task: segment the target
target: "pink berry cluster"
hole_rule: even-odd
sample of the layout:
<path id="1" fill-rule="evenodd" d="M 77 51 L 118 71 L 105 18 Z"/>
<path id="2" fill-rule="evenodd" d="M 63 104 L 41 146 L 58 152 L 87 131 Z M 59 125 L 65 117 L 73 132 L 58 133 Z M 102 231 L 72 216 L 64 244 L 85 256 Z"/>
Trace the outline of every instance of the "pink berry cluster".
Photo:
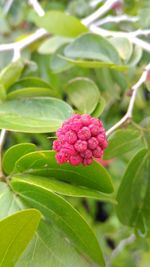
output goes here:
<path id="1" fill-rule="evenodd" d="M 87 114 L 81 115 L 77 114 L 74 115 L 63 123 L 62 127 L 57 130 L 56 134 L 58 139 L 54 141 L 53 145 L 53 149 L 57 152 L 56 155 L 56 159 L 59 164 L 63 164 L 69 162 L 71 165 L 76 166 L 82 163 L 84 166 L 89 165 L 93 162 L 93 158 L 101 158 L 104 150 L 107 146 L 107 142 L 104 128 L 102 123 L 99 119 L 93 118 Z"/>

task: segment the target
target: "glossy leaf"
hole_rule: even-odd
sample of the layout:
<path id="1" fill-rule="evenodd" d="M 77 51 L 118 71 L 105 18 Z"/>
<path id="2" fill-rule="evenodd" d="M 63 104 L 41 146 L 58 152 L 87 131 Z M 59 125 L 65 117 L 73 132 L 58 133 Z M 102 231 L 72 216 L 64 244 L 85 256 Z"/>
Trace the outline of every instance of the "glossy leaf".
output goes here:
<path id="1" fill-rule="evenodd" d="M 51 192 L 54 192 L 62 195 L 80 197 L 86 197 L 100 200 L 112 203 L 112 204 L 116 204 L 116 201 L 113 195 L 102 193 L 97 190 L 91 189 L 87 187 L 76 186 L 76 185 L 66 183 L 62 181 L 57 180 L 52 177 L 51 178 L 34 175 L 20 174 L 22 175 L 17 174 L 19 175 L 13 175 L 12 178 L 18 181 L 26 181 L 31 184 L 39 186 Z"/>
<path id="2" fill-rule="evenodd" d="M 0 108 L 0 128 L 3 128 L 14 131 L 26 132 L 35 133 L 53 132 L 57 130 L 61 125 L 63 121 L 71 116 L 73 112 L 71 107 L 66 103 L 62 101 L 55 98 L 45 97 L 38 97 L 31 99 L 23 99 L 7 101 L 1 103 Z"/>
<path id="3" fill-rule="evenodd" d="M 106 170 L 100 164 L 95 161 L 90 165 L 85 167 L 81 165 L 76 167 L 69 164 L 60 165 L 56 162 L 55 155 L 55 151 L 39 151 L 37 152 L 30 153 L 19 159 L 16 163 L 16 172 L 33 174 L 46 177 L 53 177 L 58 180 L 65 182 L 70 183 L 77 186 L 82 186 L 99 191 L 105 193 L 109 193 L 113 192 L 113 188 L 110 176 Z"/>
<path id="4" fill-rule="evenodd" d="M 59 36 L 54 36 L 52 37 L 51 37 L 43 42 L 39 48 L 38 47 L 38 52 L 41 54 L 53 54 L 57 49 L 63 45 L 72 41 L 72 39 L 71 38 L 67 38 Z"/>
<path id="5" fill-rule="evenodd" d="M 29 207 L 33 207 L 38 209 L 44 215 L 45 219 L 59 226 L 62 231 L 66 234 L 72 244 L 74 244 L 77 248 L 96 262 L 102 266 L 105 266 L 104 260 L 97 240 L 94 234 L 91 229 L 88 225 L 76 210 L 65 200 L 56 194 L 51 192 L 46 189 L 39 187 L 41 186 L 30 184 L 27 180 L 18 181 L 13 179 L 11 182 L 13 188 L 19 195 L 21 199 L 25 201 L 25 202 Z"/>
<path id="6" fill-rule="evenodd" d="M 136 228 L 139 234 L 145 236 L 150 235 L 150 204 L 149 206 L 150 200 L 150 154 L 148 149 L 143 149 L 136 154 L 129 164 L 126 170 L 119 188 L 118 195 L 117 199 L 118 199 L 117 213 L 119 218 L 122 223 Z"/>
<path id="7" fill-rule="evenodd" d="M 36 150 L 36 146 L 34 144 L 28 143 L 21 143 L 23 144 L 18 144 L 11 147 L 6 151 L 4 155 L 2 164 L 4 169 L 5 173 L 9 174 L 13 171 L 16 161 L 21 157 L 31 152 L 34 152 Z"/>
<path id="8" fill-rule="evenodd" d="M 91 80 L 87 78 L 75 78 L 68 83 L 65 91 L 68 96 L 70 101 L 79 111 L 83 113 L 87 113 L 91 114 L 93 112 L 97 105 L 99 101 L 100 97 L 100 92 L 96 84 Z"/>
<path id="9" fill-rule="evenodd" d="M 2 70 L 0 74 L 0 83 L 2 83 L 2 85 L 6 88 L 4 89 L 8 89 L 13 83 L 17 81 L 17 80 L 20 76 L 24 66 L 23 62 L 20 60 L 17 61 L 12 63 Z"/>
<path id="10" fill-rule="evenodd" d="M 37 16 L 35 20 L 35 23 L 39 26 L 44 28 L 49 32 L 58 35 L 69 37 L 75 37 L 79 35 L 84 32 L 86 32 L 88 31 L 86 27 L 76 18 L 65 13 L 61 11 L 52 10 L 48 12 L 43 16 L 41 17 Z"/>
<path id="11" fill-rule="evenodd" d="M 111 159 L 111 158 L 120 156 L 126 153 L 131 151 L 136 148 L 140 148 L 145 145 L 142 142 L 141 137 L 141 133 L 137 131 L 133 130 L 118 130 L 112 134 L 108 140 L 108 146 L 105 151 L 104 155 L 104 159 Z"/>
<path id="12" fill-rule="evenodd" d="M 1 239 L 0 260 L 0 266 L 3 267 L 13 267 L 16 262 L 26 247 L 29 242 L 32 238 L 34 233 L 38 226 L 39 222 L 41 218 L 41 215 L 39 211 L 32 209 L 28 210 L 27 210 L 19 212 L 1 221 L 0 222 L 0 233 Z"/>
<path id="13" fill-rule="evenodd" d="M 64 53 L 65 56 L 72 59 L 83 59 L 94 60 L 108 63 L 109 64 L 113 64 L 111 63 L 117 64 L 121 64 L 121 62 L 117 51 L 106 38 L 91 33 L 87 33 L 74 40 L 74 41 L 65 48 Z"/>

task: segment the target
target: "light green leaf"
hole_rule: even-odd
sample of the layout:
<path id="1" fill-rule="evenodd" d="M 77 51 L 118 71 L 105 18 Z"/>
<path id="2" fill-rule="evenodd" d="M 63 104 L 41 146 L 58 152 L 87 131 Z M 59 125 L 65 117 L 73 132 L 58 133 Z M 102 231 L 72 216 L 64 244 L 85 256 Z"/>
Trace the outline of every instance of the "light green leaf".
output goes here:
<path id="1" fill-rule="evenodd" d="M 100 97 L 100 100 L 97 105 L 95 109 L 92 113 L 92 116 L 95 117 L 99 117 L 103 111 L 105 107 L 105 103 L 106 103 L 104 98 L 102 97 Z"/>
<path id="2" fill-rule="evenodd" d="M 11 182 L 11 185 L 15 191 L 19 194 L 20 198 L 30 207 L 38 208 L 44 216 L 46 220 L 52 222 L 58 226 L 67 236 L 71 243 L 75 245 L 79 250 L 92 259 L 98 264 L 102 266 L 106 266 L 105 265 L 102 253 L 97 240 L 94 234 L 91 229 L 88 225 L 80 215 L 68 202 L 58 195 L 36 185 L 32 185 L 25 180 L 19 181 L 13 179 Z"/>
<path id="3" fill-rule="evenodd" d="M 11 86 L 8 91 L 9 93 L 16 90 L 24 88 L 29 88 L 34 87 L 38 88 L 36 87 L 42 88 L 40 87 L 45 88 L 49 88 L 53 89 L 51 85 L 45 81 L 39 78 L 35 77 L 26 77 L 18 81 Z"/>
<path id="4" fill-rule="evenodd" d="M 128 62 L 128 65 L 132 67 L 132 66 L 136 66 L 140 60 L 142 56 L 143 52 L 142 48 L 138 46 L 135 46 L 132 54 Z"/>
<path id="5" fill-rule="evenodd" d="M 2 100 L 2 101 L 6 99 L 6 92 L 5 88 L 3 84 L 0 84 L 0 100 Z"/>
<path id="6" fill-rule="evenodd" d="M 141 139 L 141 133 L 138 131 L 131 129 L 127 130 L 126 129 L 122 130 L 118 130 L 112 134 L 108 140 L 108 146 L 105 151 L 104 154 L 104 159 L 111 159 L 111 158 L 120 156 L 131 151 L 136 148 L 140 148 L 139 149 L 143 146 L 144 146 Z"/>
<path id="7" fill-rule="evenodd" d="M 22 256 L 15 267 L 39 267 L 43 266 L 44 261 L 44 267 L 78 267 L 76 266 L 85 267 L 96 267 L 100 266 L 88 260 L 81 254 L 75 248 L 68 240 L 67 236 L 55 225 L 52 223 L 48 223 L 42 220 L 39 225 L 38 232 L 34 238 L 30 243 Z"/>
<path id="8" fill-rule="evenodd" d="M 5 152 L 2 163 L 3 168 L 5 172 L 5 173 L 9 174 L 13 171 L 15 164 L 18 159 L 26 154 L 31 153 L 29 152 L 34 152 L 36 150 L 36 146 L 34 144 L 28 143 L 20 143 L 22 144 L 18 144 L 11 147 Z"/>
<path id="9" fill-rule="evenodd" d="M 0 127 L 8 130 L 24 132 L 36 133 L 53 132 L 57 130 L 65 120 L 71 116 L 73 112 L 71 107 L 66 103 L 61 100 L 55 98 L 47 97 L 38 97 L 31 99 L 22 99 L 16 100 L 6 101 L 0 104 Z"/>
<path id="10" fill-rule="evenodd" d="M 23 98 L 32 98 L 42 96 L 47 96 L 47 97 L 51 96 L 55 96 L 58 94 L 55 91 L 49 88 L 40 88 L 28 87 L 26 88 L 18 89 L 12 92 L 7 95 L 7 100 Z"/>
<path id="11" fill-rule="evenodd" d="M 41 215 L 39 211 L 32 209 L 28 210 L 27 210 L 19 212 L 1 221 L 0 222 L 0 235 L 1 239 L 0 260 L 0 267 L 13 267 L 16 262 L 26 247 L 29 242 L 32 238 L 34 233 L 38 226 L 39 222 L 41 218 Z"/>
<path id="12" fill-rule="evenodd" d="M 67 38 L 59 36 L 54 36 L 52 37 L 51 37 L 43 42 L 39 48 L 38 47 L 38 52 L 41 54 L 53 54 L 57 49 L 63 45 L 72 41 L 72 39 L 71 38 Z"/>
<path id="13" fill-rule="evenodd" d="M 17 61 L 12 63 L 2 70 L 0 74 L 0 84 L 1 82 L 3 86 L 4 86 L 6 90 L 15 82 L 16 82 L 18 78 L 19 78 L 24 67 L 24 65 L 22 61 L 20 60 Z"/>
<path id="14" fill-rule="evenodd" d="M 21 209 L 23 209 L 23 206 L 21 202 L 17 197 L 12 191 L 6 183 L 2 182 L 0 182 L 0 219 L 2 219 L 7 216 L 20 210 Z"/>
<path id="15" fill-rule="evenodd" d="M 50 62 L 50 66 L 51 70 L 55 73 L 59 73 L 67 70 L 73 67 L 73 64 L 68 61 L 67 61 L 62 57 L 60 57 L 60 53 L 61 55 L 64 50 L 64 46 L 61 46 L 61 47 L 56 50 L 56 51 L 52 56 Z"/>
<path id="16" fill-rule="evenodd" d="M 65 56 L 72 59 L 81 59 L 94 60 L 98 61 L 105 62 L 108 64 L 113 64 L 111 63 L 117 64 L 121 64 L 121 62 L 117 51 L 106 38 L 90 33 L 86 33 L 88 34 L 84 34 L 78 38 L 77 38 L 70 44 L 65 48 L 64 53 Z"/>
<path id="17" fill-rule="evenodd" d="M 139 151 L 129 163 L 122 180 L 121 184 L 119 188 L 118 195 L 117 199 L 118 199 L 117 213 L 120 220 L 123 224 L 131 226 L 137 229 L 137 231 L 140 235 L 145 236 L 150 235 L 150 154 L 148 149 L 144 149 Z"/>
<path id="18" fill-rule="evenodd" d="M 68 96 L 70 101 L 79 111 L 83 113 L 87 113 L 91 114 L 93 112 L 97 105 L 99 101 L 100 97 L 100 92 L 96 84 L 91 80 L 87 78 L 79 77 L 81 78 L 76 78 L 68 82 L 67 86 L 65 91 Z"/>
<path id="19" fill-rule="evenodd" d="M 84 32 L 87 32 L 88 30 L 78 19 L 65 13 L 61 11 L 53 10 L 52 10 L 48 12 L 43 16 L 41 17 L 37 16 L 35 19 L 35 23 L 39 26 L 44 28 L 49 32 L 58 35 L 69 37 L 75 37 L 79 35 Z"/>
<path id="20" fill-rule="evenodd" d="M 90 165 L 85 167 L 81 165 L 79 166 L 73 166 L 69 164 L 60 165 L 56 162 L 55 155 L 55 151 L 38 151 L 36 152 L 30 153 L 26 155 L 19 159 L 16 163 L 16 167 L 15 171 L 21 173 L 27 173 L 47 177 L 53 177 L 59 181 L 68 182 L 74 185 L 88 188 L 96 190 L 105 193 L 113 193 L 113 187 L 110 176 L 104 167 L 95 161 Z"/>
<path id="21" fill-rule="evenodd" d="M 88 60 L 72 59 L 65 56 L 62 56 L 61 54 L 57 56 L 59 56 L 59 57 L 65 61 L 66 61 L 71 64 L 71 63 L 77 66 L 84 68 L 102 68 L 107 67 L 112 69 L 116 69 L 122 71 L 126 70 L 128 69 L 127 65 L 117 65 L 113 63 L 104 62 L 104 61 Z"/>
<path id="22" fill-rule="evenodd" d="M 29 175 L 25 174 L 19 175 L 13 175 L 12 178 L 18 181 L 20 180 L 20 181 L 24 180 L 31 184 L 39 186 L 51 192 L 54 192 L 62 195 L 80 197 L 86 197 L 100 200 L 112 203 L 112 204 L 116 204 L 116 200 L 114 199 L 113 195 L 102 193 L 97 190 L 94 190 L 87 187 L 76 186 L 76 185 L 66 183 L 62 181 L 57 180 L 52 177 L 51 178 L 33 175 Z"/>
<path id="23" fill-rule="evenodd" d="M 117 50 L 121 58 L 126 62 L 128 62 L 128 61 L 130 58 L 132 54 L 133 49 L 133 45 L 132 44 L 127 38 L 123 37 L 112 37 L 114 38 L 110 38 L 109 40 L 111 43 Z"/>

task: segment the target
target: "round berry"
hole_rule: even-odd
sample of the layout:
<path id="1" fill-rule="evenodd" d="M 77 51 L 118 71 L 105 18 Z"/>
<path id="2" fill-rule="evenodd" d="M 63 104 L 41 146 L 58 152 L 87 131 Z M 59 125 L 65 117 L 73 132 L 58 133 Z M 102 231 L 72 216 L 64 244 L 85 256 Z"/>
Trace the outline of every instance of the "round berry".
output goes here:
<path id="1" fill-rule="evenodd" d="M 91 150 L 88 149 L 86 150 L 80 154 L 82 157 L 88 159 L 88 158 L 92 158 L 92 154 Z"/>
<path id="2" fill-rule="evenodd" d="M 91 122 L 91 116 L 87 114 L 83 114 L 85 115 L 82 115 L 81 120 L 83 125 L 85 126 L 89 126 Z"/>
<path id="3" fill-rule="evenodd" d="M 77 136 L 75 132 L 71 130 L 69 130 L 69 131 L 65 133 L 65 141 L 69 143 L 70 144 L 74 144 L 77 140 Z"/>
<path id="4" fill-rule="evenodd" d="M 84 166 L 91 165 L 93 161 L 93 159 L 91 158 L 87 159 L 85 159 L 83 160 L 83 164 Z"/>
<path id="5" fill-rule="evenodd" d="M 70 157 L 69 161 L 71 165 L 76 166 L 82 163 L 82 158 L 78 155 L 74 155 L 76 156 L 70 156 Z"/>
<path id="6" fill-rule="evenodd" d="M 101 157 L 103 153 L 102 149 L 98 146 L 94 151 L 93 149 L 93 157 L 98 158 L 100 158 Z"/>
<path id="7" fill-rule="evenodd" d="M 93 137 L 91 137 L 88 141 L 88 148 L 92 150 L 94 150 L 98 145 L 98 143 L 97 138 Z"/>
<path id="8" fill-rule="evenodd" d="M 75 144 L 74 146 L 76 150 L 76 151 L 80 152 L 84 152 L 87 148 L 87 142 L 86 141 L 78 140 Z"/>
<path id="9" fill-rule="evenodd" d="M 62 146 L 61 142 L 57 140 L 56 139 L 53 143 L 53 149 L 58 152 L 59 152 Z"/>
<path id="10" fill-rule="evenodd" d="M 79 130 L 78 134 L 78 138 L 81 140 L 87 141 L 85 140 L 87 140 L 91 137 L 91 133 L 88 127 L 83 127 L 83 128 Z"/>
<path id="11" fill-rule="evenodd" d="M 92 136 L 97 136 L 100 132 L 100 126 L 94 124 L 90 124 L 89 127 L 90 131 Z"/>

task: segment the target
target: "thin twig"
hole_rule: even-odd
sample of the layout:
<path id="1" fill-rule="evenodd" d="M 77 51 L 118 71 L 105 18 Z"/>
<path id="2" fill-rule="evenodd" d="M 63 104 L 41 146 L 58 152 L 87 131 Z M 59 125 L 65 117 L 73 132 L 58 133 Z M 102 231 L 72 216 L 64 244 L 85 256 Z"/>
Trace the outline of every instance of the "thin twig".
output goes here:
<path id="1" fill-rule="evenodd" d="M 145 68 L 140 78 L 135 85 L 133 85 L 131 89 L 132 93 L 128 107 L 126 114 L 123 117 L 123 118 L 110 128 L 106 133 L 107 137 L 111 134 L 118 128 L 122 126 L 126 123 L 131 120 L 133 114 L 133 110 L 136 97 L 138 89 L 140 88 L 142 84 L 146 81 L 148 73 L 150 70 L 150 62 Z"/>
<path id="2" fill-rule="evenodd" d="M 105 0 L 94 0 L 89 3 L 89 4 L 92 8 L 96 8 L 98 4 L 99 4 Z"/>
<path id="3" fill-rule="evenodd" d="M 2 169 L 2 150 L 5 139 L 6 134 L 6 130 L 4 129 L 2 129 L 0 135 L 0 180 L 4 180 L 4 175 Z"/>
<path id="4" fill-rule="evenodd" d="M 111 31 L 103 29 L 98 27 L 93 24 L 89 27 L 89 28 L 91 32 L 95 33 L 104 37 L 124 37 L 128 38 L 131 42 L 137 45 L 143 49 L 144 50 L 148 52 L 150 52 L 150 45 L 149 43 L 138 38 L 137 36 L 142 35 L 146 36 L 150 34 L 150 30 L 149 29 L 143 30 L 139 30 L 131 32 L 123 32 Z"/>
<path id="5" fill-rule="evenodd" d="M 125 14 L 121 15 L 115 16 L 108 16 L 100 20 L 95 22 L 94 25 L 99 26 L 109 23 L 113 23 L 126 22 L 137 22 L 139 20 L 138 16 L 129 16 Z"/>
<path id="6" fill-rule="evenodd" d="M 37 0 L 29 0 L 29 4 L 32 6 L 36 13 L 40 16 L 44 16 L 45 12 L 41 6 L 38 2 Z"/>
<path id="7" fill-rule="evenodd" d="M 87 26 L 91 24 L 94 21 L 101 17 L 105 14 L 112 8 L 114 4 L 118 3 L 118 0 L 107 0 L 100 8 L 93 13 L 87 17 L 83 19 L 82 18 L 82 23 Z"/>

